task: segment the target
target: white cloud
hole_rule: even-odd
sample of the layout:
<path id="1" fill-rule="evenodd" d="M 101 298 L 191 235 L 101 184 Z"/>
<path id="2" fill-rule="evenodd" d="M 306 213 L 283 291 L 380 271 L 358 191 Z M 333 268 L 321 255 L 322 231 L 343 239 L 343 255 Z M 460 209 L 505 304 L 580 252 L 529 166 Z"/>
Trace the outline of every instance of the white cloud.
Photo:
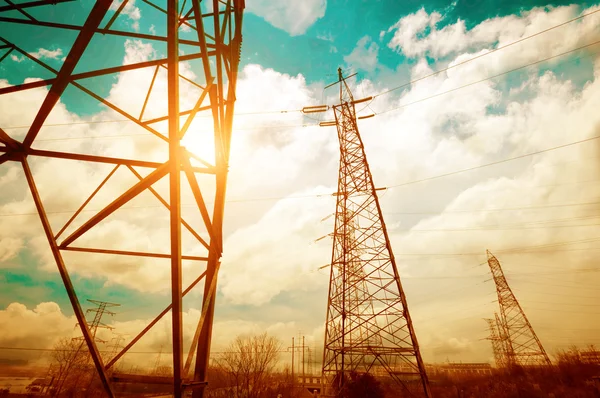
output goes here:
<path id="1" fill-rule="evenodd" d="M 54 50 L 49 50 L 42 48 L 41 48 L 36 52 L 34 52 L 30 54 L 36 58 L 43 59 L 57 59 L 63 55 L 63 51 L 59 48 Z"/>
<path id="2" fill-rule="evenodd" d="M 326 8 L 327 4 L 327 0 L 311 0 L 299 2 L 272 1 L 266 0 L 254 0 L 247 3 L 247 11 L 257 15 L 263 18 L 274 26 L 287 32 L 293 36 L 304 34 L 308 28 L 325 15 Z"/>
<path id="3" fill-rule="evenodd" d="M 59 59 L 64 60 L 63 53 L 62 49 L 58 48 L 53 50 L 43 49 L 45 48 L 39 48 L 38 51 L 32 52 L 31 51 L 30 55 L 38 59 Z M 21 62 L 27 58 L 24 56 L 21 57 L 11 54 L 11 59 L 16 62 Z"/>
<path id="4" fill-rule="evenodd" d="M 75 316 L 67 316 L 55 302 L 41 302 L 31 309 L 18 302 L 13 302 L 4 309 L 0 309 L 0 347 L 10 347 L 43 349 L 51 349 L 60 339 L 82 336 Z M 218 359 L 220 353 L 239 335 L 251 335 L 266 332 L 280 341 L 285 348 L 290 340 L 298 331 L 298 324 L 294 322 L 266 322 L 258 320 L 227 319 L 229 320 L 216 320 L 213 326 L 212 349 L 211 357 Z M 155 365 L 159 352 L 163 352 L 161 364 L 166 365 L 170 363 L 170 347 L 172 343 L 170 329 L 170 316 L 166 315 L 148 332 L 115 365 L 122 368 L 136 366 L 148 371 Z M 97 332 L 97 345 L 105 362 L 112 350 L 111 344 L 115 333 L 124 337 L 122 344 L 128 343 L 153 319 L 139 318 L 124 320 L 121 314 L 131 310 L 125 306 L 114 308 L 116 314 L 112 316 L 104 315 L 102 322 L 113 329 L 99 328 Z M 29 365 L 46 366 L 50 359 L 49 352 L 40 351 L 9 351 L 2 354 L 5 360 L 27 360 Z M 188 351 L 200 314 L 199 310 L 192 308 L 183 313 L 184 351 Z M 306 345 L 312 347 L 321 343 L 322 327 L 303 331 Z M 288 364 L 289 360 L 285 355 L 280 358 L 282 365 Z M 322 348 L 318 347 L 317 352 Z"/>
<path id="5" fill-rule="evenodd" d="M 299 290 L 308 292 L 323 288 L 325 282 L 320 274 L 316 273 L 316 268 L 328 263 L 329 248 L 325 245 L 314 245 L 308 250 L 310 244 L 317 238 L 329 234 L 329 225 L 319 221 L 330 213 L 334 202 L 332 197 L 326 199 L 332 188 L 321 188 L 304 194 L 322 193 L 326 198 L 299 207 L 294 199 L 281 201 L 274 206 L 255 224 L 239 229 L 229 236 L 225 244 L 230 249 L 224 257 L 221 275 L 220 289 L 225 298 L 236 304 L 245 304 L 260 305 L 268 303 L 273 297 L 282 292 Z"/>
<path id="6" fill-rule="evenodd" d="M 389 47 L 410 57 L 419 57 L 428 54 L 435 58 L 442 58 L 452 54 L 483 46 L 499 47 L 555 26 L 580 15 L 578 6 L 574 6 L 552 8 L 548 11 L 544 8 L 535 8 L 517 15 L 512 15 L 485 20 L 471 29 L 467 29 L 464 21 L 460 19 L 439 29 L 437 27 L 444 17 L 436 12 L 428 13 L 423 9 L 402 18 L 388 30 L 393 32 L 393 36 L 389 43 Z M 528 53 L 533 52 L 532 56 L 562 48 L 572 48 L 577 43 L 588 43 L 593 41 L 600 16 L 596 14 L 546 33 L 540 37 L 540 47 L 530 46 Z M 591 7 L 580 14 L 587 13 L 598 7 Z"/>
<path id="7" fill-rule="evenodd" d="M 28 309 L 25 305 L 16 302 L 10 304 L 4 309 L 0 310 L 0 345 L 4 347 L 23 347 L 48 348 L 52 346 L 60 337 L 71 336 L 76 322 L 75 317 L 68 317 L 64 315 L 58 305 L 53 302 L 42 302 L 32 309 Z"/>
<path id="8" fill-rule="evenodd" d="M 344 57 L 344 61 L 349 65 L 358 69 L 370 72 L 374 71 L 378 64 L 378 55 L 379 47 L 377 43 L 373 42 L 370 36 L 365 36 L 358 41 L 356 46 L 350 54 Z"/>
<path id="9" fill-rule="evenodd" d="M 317 35 L 317 39 L 323 40 L 325 41 L 334 42 L 334 38 L 331 32 L 330 32 L 323 34 L 319 34 Z"/>
<path id="10" fill-rule="evenodd" d="M 139 21 L 141 17 L 141 13 L 139 8 L 135 6 L 135 0 L 129 0 L 123 9 L 120 15 L 125 15 L 132 21 L 131 26 L 136 32 L 139 31 Z M 120 7 L 123 1 L 124 0 L 117 0 L 113 1 L 110 7 L 110 10 L 117 11 Z"/>
<path id="11" fill-rule="evenodd" d="M 23 240 L 19 238 L 15 238 L 5 237 L 0 242 L 0 267 L 7 261 L 13 259 L 19 252 L 23 246 Z"/>

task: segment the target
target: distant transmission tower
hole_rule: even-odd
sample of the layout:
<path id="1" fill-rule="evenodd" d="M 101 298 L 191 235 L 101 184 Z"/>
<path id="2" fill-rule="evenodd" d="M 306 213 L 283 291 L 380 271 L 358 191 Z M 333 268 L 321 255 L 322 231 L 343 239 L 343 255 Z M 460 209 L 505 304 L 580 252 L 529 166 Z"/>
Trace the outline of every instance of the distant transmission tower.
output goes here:
<path id="1" fill-rule="evenodd" d="M 326 380 L 325 396 L 335 396 L 343 387 L 347 373 L 354 372 L 390 376 L 403 387 L 408 396 L 420 396 L 431 397 L 428 381 L 402 287 L 364 149 L 357 125 L 355 104 L 369 99 L 355 101 L 340 68 L 338 70 L 340 89 L 340 104 L 334 106 L 335 122 L 324 122 L 323 126 L 336 125 L 340 144 L 340 163 L 330 279 L 323 362 L 323 375 Z"/>
<path id="2" fill-rule="evenodd" d="M 89 302 L 96 305 L 98 307 L 86 310 L 86 315 L 90 313 L 95 313 L 94 317 L 91 322 L 89 320 L 87 323 L 92 337 L 97 341 L 106 342 L 103 340 L 97 339 L 96 336 L 97 330 L 100 328 L 112 329 L 113 328 L 103 323 L 102 322 L 102 317 L 106 314 L 111 315 L 115 315 L 115 313 L 111 311 L 107 310 L 107 308 L 115 307 L 120 306 L 120 304 L 88 299 Z M 74 339 L 75 340 L 80 340 L 83 342 L 85 341 L 83 335 Z"/>
<path id="3" fill-rule="evenodd" d="M 503 339 L 501 329 L 501 322 L 499 318 L 497 313 L 495 313 L 495 319 L 484 319 L 488 324 L 490 334 L 487 339 L 490 340 L 496 365 L 497 368 L 502 369 L 507 367 L 507 359 L 505 349 L 505 339 Z"/>
<path id="4" fill-rule="evenodd" d="M 487 250 L 488 262 L 496 287 L 500 311 L 499 334 L 502 339 L 506 356 L 506 367 L 521 366 L 536 366 L 551 365 L 550 360 L 519 303 L 511 290 L 505 277 L 500 264 L 496 257 Z"/>

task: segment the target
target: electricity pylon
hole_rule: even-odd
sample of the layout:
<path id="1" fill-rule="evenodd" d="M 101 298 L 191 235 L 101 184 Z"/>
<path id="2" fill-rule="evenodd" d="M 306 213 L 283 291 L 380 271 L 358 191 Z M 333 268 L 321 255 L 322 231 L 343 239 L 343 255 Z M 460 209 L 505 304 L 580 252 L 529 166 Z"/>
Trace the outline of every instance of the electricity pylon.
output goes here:
<path id="1" fill-rule="evenodd" d="M 127 23 L 127 7 L 133 6 L 133 1 L 98 0 L 91 2 L 74 2 L 67 0 L 41 0 L 3 4 L 0 8 L 0 19 L 7 37 L 0 37 L 0 62 L 23 61 L 22 69 L 36 67 L 43 78 L 0 86 L 0 96 L 35 90 L 45 94 L 32 120 L 27 116 L 27 130 L 0 129 L 0 168 L 12 163 L 22 169 L 45 236 L 96 371 L 107 397 L 115 397 L 113 382 L 154 383 L 157 378 L 110 373 L 110 369 L 168 313 L 170 320 L 173 376 L 169 376 L 174 398 L 179 398 L 191 392 L 194 398 L 203 398 L 206 386 L 218 277 L 223 245 L 223 223 L 236 88 L 242 38 L 244 0 L 165 0 L 158 5 L 150 0 L 135 3 L 143 22 L 163 28 L 155 34 L 143 34 Z M 74 262 L 69 255 L 75 252 L 82 263 L 100 257 L 147 261 L 161 259 L 170 266 L 170 278 L 165 278 L 163 288 L 171 290 L 169 299 L 157 313 L 155 318 L 105 364 L 87 323 L 69 271 Z M 123 145 L 123 150 L 107 149 L 79 130 L 71 138 L 80 139 L 81 145 L 60 150 L 39 148 L 40 139 L 56 114 L 61 114 L 63 105 L 79 101 L 71 92 L 110 111 L 128 133 L 145 137 L 148 144 Z M 132 234 L 116 244 L 94 240 L 106 222 L 131 220 L 137 217 L 150 218 L 144 211 L 124 218 L 119 211 L 136 199 L 154 196 L 160 203 L 160 211 L 152 212 L 152 220 L 168 242 L 162 250 L 144 249 L 134 245 L 137 237 Z M 81 206 L 66 219 L 55 219 L 47 209 L 68 196 L 66 191 L 50 197 L 45 196 L 40 181 L 40 170 L 53 170 L 56 163 L 65 165 L 62 171 L 73 187 L 79 187 L 76 170 L 92 175 L 107 175 L 81 202 Z M 184 340 L 183 297 L 193 290 L 202 290 L 202 299 L 193 299 L 202 312 L 195 329 L 188 332 Z M 124 64 L 115 62 L 114 47 L 119 40 L 154 50 L 150 59 L 132 59 Z M 48 61 L 31 51 L 35 48 L 55 48 L 56 37 L 71 35 L 74 40 L 62 60 Z M 119 101 L 110 94 L 107 84 L 131 73 L 135 73 L 138 90 L 127 94 L 127 101 Z M 87 204 L 106 193 L 104 185 L 112 185 L 111 201 L 92 211 Z M 186 138 L 199 143 L 197 147 L 211 148 L 212 155 L 200 156 L 184 146 Z M 196 205 L 186 216 L 182 215 L 181 198 L 188 192 Z M 193 280 L 187 287 L 182 283 L 185 261 L 193 262 Z M 187 234 L 199 252 L 190 252 L 181 242 Z M 24 35 L 7 26 L 27 26 L 35 33 Z M 125 187 L 119 178 L 135 178 L 133 186 Z M 209 126 L 200 126 L 196 120 L 206 117 Z M 184 341 L 192 341 L 190 345 L 184 350 Z M 82 124 L 91 119 L 82 116 Z M 183 76 L 183 69 L 192 72 Z"/>
<path id="2" fill-rule="evenodd" d="M 509 285 L 505 277 L 500 264 L 496 257 L 487 249 L 488 262 L 496 288 L 500 310 L 499 333 L 502 339 L 506 356 L 506 366 L 510 368 L 516 366 L 536 366 L 551 365 L 549 358 Z"/>
<path id="3" fill-rule="evenodd" d="M 501 334 L 500 328 L 501 322 L 499 318 L 497 313 L 495 313 L 495 319 L 484 319 L 488 324 L 490 334 L 487 339 L 490 340 L 496 365 L 497 368 L 501 369 L 506 368 L 507 364 L 506 359 L 506 353 L 504 348 L 505 342 Z"/>
<path id="4" fill-rule="evenodd" d="M 355 101 L 340 68 L 338 71 L 340 90 L 340 104 L 334 106 L 335 123 L 329 122 L 322 125 L 336 125 L 340 146 L 340 163 L 327 314 L 323 360 L 323 375 L 326 381 L 324 396 L 335 396 L 342 388 L 349 372 L 368 373 L 390 377 L 402 386 L 407 396 L 420 396 L 431 397 L 428 380 L 401 283 L 361 138 L 358 131 L 355 104 L 364 100 Z"/>
<path id="5" fill-rule="evenodd" d="M 107 310 L 107 308 L 115 307 L 120 306 L 120 304 L 101 301 L 88 299 L 89 302 L 96 305 L 97 307 L 86 310 L 86 315 L 90 313 L 95 313 L 94 318 L 89 322 L 87 322 L 91 335 L 96 341 L 104 342 L 106 341 L 96 338 L 97 330 L 100 328 L 109 329 L 113 328 L 107 325 L 102 322 L 102 317 L 106 314 L 111 315 L 111 316 L 116 314 L 111 311 Z M 74 339 L 75 340 L 81 340 L 82 344 L 86 341 L 83 336 L 81 336 Z"/>

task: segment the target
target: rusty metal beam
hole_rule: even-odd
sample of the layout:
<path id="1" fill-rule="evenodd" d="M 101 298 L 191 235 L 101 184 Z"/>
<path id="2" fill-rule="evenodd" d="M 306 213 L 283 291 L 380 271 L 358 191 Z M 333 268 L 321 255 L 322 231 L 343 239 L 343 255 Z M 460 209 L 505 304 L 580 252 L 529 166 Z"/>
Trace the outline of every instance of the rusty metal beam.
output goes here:
<path id="1" fill-rule="evenodd" d="M 141 383 L 145 385 L 170 385 L 173 381 L 172 377 L 168 376 L 161 376 L 147 375 L 135 374 L 113 373 L 111 380 L 118 383 L 134 383 L 138 384 Z"/>
<path id="2" fill-rule="evenodd" d="M 158 117 L 153 119 L 149 119 L 144 121 L 143 124 L 151 124 L 163 121 L 168 120 L 168 116 L 161 116 L 163 117 Z M 198 111 L 202 111 L 212 109 L 212 105 L 210 105 L 199 108 Z M 193 109 L 192 110 L 182 111 L 178 114 L 181 116 L 186 115 L 192 113 Z"/>
<path id="3" fill-rule="evenodd" d="M 0 129 L 0 142 L 1 142 L 7 146 L 5 147 L 15 150 L 19 148 L 21 144 L 17 141 L 12 138 L 1 128 Z"/>
<path id="4" fill-rule="evenodd" d="M 168 60 L 164 59 L 159 59 L 157 60 L 147 61 L 138 63 L 119 66 L 74 74 L 70 76 L 69 81 L 72 82 L 78 80 L 101 76 L 128 71 L 140 69 L 148 67 L 163 65 Z M 11 86 L 0 88 L 0 94 L 6 94 L 25 90 L 47 86 L 55 82 L 56 78 L 48 79 L 25 83 L 18 85 Z M 196 53 L 194 54 L 183 55 L 179 58 L 181 62 L 197 59 L 203 57 L 203 53 Z M 14 47 L 15 50 L 27 56 L 29 54 L 18 47 Z M 209 56 L 214 54 L 214 51 L 208 53 Z M 47 69 L 53 72 L 58 72 L 53 69 Z"/>
<path id="5" fill-rule="evenodd" d="M 69 83 L 69 78 L 87 47 L 100 23 L 106 14 L 113 0 L 97 0 L 73 45 L 55 80 L 33 122 L 25 138 L 23 143 L 25 147 L 30 147 L 43 124 Z"/>
<path id="6" fill-rule="evenodd" d="M 28 13 L 21 8 L 23 7 L 16 7 L 14 3 L 10 0 L 3 0 L 11 6 L 13 7 L 13 9 L 17 11 L 23 15 L 27 18 L 32 21 L 37 22 L 37 20 L 32 16 Z"/>
<path id="7" fill-rule="evenodd" d="M 59 231 L 54 238 L 56 240 L 66 229 L 85 207 L 93 198 L 118 169 L 121 165 L 116 165 L 107 176 L 84 202 L 67 222 Z"/>
<path id="8" fill-rule="evenodd" d="M 155 170 L 141 181 L 132 187 L 123 194 L 108 205 L 76 230 L 59 245 L 62 250 L 94 226 L 96 225 L 122 206 L 138 195 L 150 186 L 157 182 L 169 172 L 169 164 L 168 162 Z"/>
<path id="9" fill-rule="evenodd" d="M 8 6 L 4 6 L 0 7 L 0 12 L 9 11 L 13 10 L 20 9 L 35 7 L 50 5 L 54 5 L 59 3 L 72 2 L 76 0 L 39 0 L 37 1 L 33 1 L 21 3 L 12 4 Z"/>
<path id="10" fill-rule="evenodd" d="M 109 29 L 120 14 L 123 10 L 127 4 L 129 0 L 122 0 L 121 4 L 107 24 L 105 25 L 104 29 Z"/>
<path id="11" fill-rule="evenodd" d="M 206 249 L 209 249 L 209 245 L 193 228 L 193 227 L 182 218 L 181 220 L 182 224 Z M 169 205 L 156 190 L 149 186 L 149 190 L 166 208 L 166 209 L 170 211 L 170 207 Z M 141 181 L 143 178 L 136 170 L 129 166 L 129 170 Z"/>
<path id="12" fill-rule="evenodd" d="M 0 22 L 13 23 L 38 26 L 71 30 L 81 31 L 83 27 L 79 26 L 61 23 L 57 23 L 42 21 L 38 21 L 36 22 L 28 20 L 8 17 L 0 17 Z M 105 35 L 112 35 L 156 41 L 167 42 L 167 37 L 150 35 L 151 34 L 143 34 L 134 32 L 105 29 L 96 29 L 95 32 Z M 182 44 L 194 46 L 198 46 L 198 43 L 194 41 L 184 39 L 179 41 Z"/>
<path id="13" fill-rule="evenodd" d="M 159 68 L 159 66 L 156 66 L 155 69 L 151 82 L 141 110 L 140 115 L 138 119 L 141 123 L 143 116 L 144 112 L 151 94 L 152 90 Z"/>
<path id="14" fill-rule="evenodd" d="M 217 242 L 216 237 L 212 223 L 206 205 L 199 187 L 198 182 L 194 173 L 192 170 L 191 164 L 189 158 L 185 156 L 182 157 L 183 163 L 183 168 L 184 170 L 194 197 L 212 242 Z M 221 252 L 221 248 L 217 246 L 217 251 Z"/>
<path id="15" fill-rule="evenodd" d="M 209 288 L 209 294 L 203 297 L 203 303 L 202 308 L 201 315 L 198 321 L 197 327 L 193 338 L 191 344 L 185 364 L 183 372 L 184 377 L 188 377 L 191 365 L 199 340 L 200 334 L 203 328 L 210 309 L 210 302 L 213 298 L 215 294 L 216 288 L 216 278 L 213 278 Z M 220 263 L 217 265 L 220 266 Z"/>
<path id="16" fill-rule="evenodd" d="M 194 107 L 191 111 L 180 131 L 179 136 L 180 139 L 183 139 L 193 120 L 196 115 L 201 108 L 201 106 L 211 88 L 212 81 L 207 83 L 207 87 L 203 91 L 201 95 L 196 103 Z"/>
<path id="17" fill-rule="evenodd" d="M 109 254 L 131 256 L 143 257 L 160 258 L 170 259 L 172 255 L 168 254 L 145 252 L 128 251 L 107 249 L 88 248 L 76 247 L 70 247 L 60 247 L 60 250 L 78 252 L 82 252 L 104 254 Z M 209 257 L 196 256 L 192 256 L 182 255 L 182 260 L 201 261 L 207 261 Z"/>
<path id="18" fill-rule="evenodd" d="M 181 245 L 181 202 L 180 181 L 181 157 L 179 115 L 179 43 L 178 30 L 179 26 L 178 11 L 178 0 L 167 0 L 167 51 L 168 113 L 169 117 L 168 121 L 170 204 L 170 234 L 171 256 L 171 293 L 172 305 L 173 393 L 174 397 L 181 397 L 183 393 L 183 364 L 182 360 L 183 352 L 182 305 L 182 268 Z"/>
<path id="19" fill-rule="evenodd" d="M 0 165 L 4 163 L 9 160 L 12 160 L 11 155 L 10 153 L 6 153 L 2 155 L 0 155 Z M 2 149 L 1 147 L 0 149 Z"/>
<path id="20" fill-rule="evenodd" d="M 108 363 L 106 366 L 106 369 L 110 369 L 123 355 L 145 335 L 154 325 L 160 321 L 160 319 L 170 311 L 172 307 L 172 304 L 169 304 L 161 313 L 157 315 L 153 321 L 152 321 L 114 357 Z M 182 298 L 197 285 L 205 276 L 207 272 L 202 272 L 182 293 Z"/>
<path id="21" fill-rule="evenodd" d="M 137 160 L 133 159 L 117 158 L 93 155 L 64 152 L 44 150 L 30 148 L 27 152 L 28 155 L 31 155 L 44 157 L 65 159 L 91 162 L 133 166 L 152 168 L 159 168 L 165 165 L 164 163 L 145 161 Z"/>
<path id="22" fill-rule="evenodd" d="M 84 313 L 81 307 L 69 275 L 63 259 L 56 242 L 53 237 L 53 233 L 29 166 L 27 159 L 23 158 L 21 163 L 37 210 L 47 239 L 55 261 L 57 266 L 79 325 L 102 384 L 107 394 L 111 398 L 115 397 L 111 389 L 101 356 L 89 329 Z"/>
<path id="23" fill-rule="evenodd" d="M 164 9 L 155 4 L 148 0 L 141 0 L 145 3 L 149 5 L 159 11 L 163 13 L 168 15 L 167 10 Z M 184 24 L 189 28 L 193 30 L 197 29 L 192 25 L 188 23 L 185 19 L 178 16 L 178 26 Z"/>

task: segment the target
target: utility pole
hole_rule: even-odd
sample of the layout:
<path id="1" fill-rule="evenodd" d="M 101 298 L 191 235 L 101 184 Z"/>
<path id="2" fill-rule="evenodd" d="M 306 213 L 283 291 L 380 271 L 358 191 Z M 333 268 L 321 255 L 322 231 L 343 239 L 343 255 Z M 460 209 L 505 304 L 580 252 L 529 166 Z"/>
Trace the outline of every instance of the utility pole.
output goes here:
<path id="1" fill-rule="evenodd" d="M 305 337 L 299 331 L 298 336 L 298 342 L 302 341 L 302 345 L 294 343 L 296 338 L 292 337 L 292 346 L 288 347 L 288 351 L 291 351 L 292 355 L 292 376 L 293 382 L 295 385 L 295 362 L 298 361 L 298 371 L 300 371 L 300 364 L 301 362 L 302 374 L 301 372 L 302 381 L 302 385 L 304 385 L 305 370 L 304 363 Z M 295 355 L 296 351 L 299 354 L 297 358 Z"/>
<path id="2" fill-rule="evenodd" d="M 411 396 L 431 397 L 428 379 L 409 312 L 407 301 L 402 285 L 381 210 L 379 201 L 357 124 L 355 105 L 373 99 L 369 98 L 355 100 L 342 73 L 338 68 L 338 81 L 332 84 L 339 84 L 339 104 L 333 106 L 335 121 L 321 122 L 320 126 L 336 126 L 340 145 L 340 162 L 333 242 L 322 371 L 326 384 L 323 396 L 335 396 L 343 386 L 346 376 L 352 371 L 360 373 L 385 372 Z M 322 111 L 328 107 L 306 107 L 304 113 Z M 409 381 L 420 380 L 419 385 Z"/>
<path id="3" fill-rule="evenodd" d="M 293 388 L 295 383 L 294 370 L 294 356 L 295 348 L 294 341 L 294 337 L 292 337 L 292 346 L 287 348 L 289 349 L 288 350 L 292 349 L 291 350 L 292 357 L 291 361 L 292 365 L 291 369 L 292 383 L 292 388 Z"/>
<path id="4" fill-rule="evenodd" d="M 500 315 L 498 327 L 504 350 L 506 354 L 506 365 L 509 369 L 515 366 L 538 366 L 551 365 L 549 358 L 509 285 L 506 279 L 500 264 L 496 257 L 487 249 L 488 262 L 496 288 L 500 310 Z"/>
<path id="5" fill-rule="evenodd" d="M 304 358 L 305 350 L 305 336 L 302 336 L 302 370 L 303 382 L 303 386 L 305 383 L 305 356 Z"/>

